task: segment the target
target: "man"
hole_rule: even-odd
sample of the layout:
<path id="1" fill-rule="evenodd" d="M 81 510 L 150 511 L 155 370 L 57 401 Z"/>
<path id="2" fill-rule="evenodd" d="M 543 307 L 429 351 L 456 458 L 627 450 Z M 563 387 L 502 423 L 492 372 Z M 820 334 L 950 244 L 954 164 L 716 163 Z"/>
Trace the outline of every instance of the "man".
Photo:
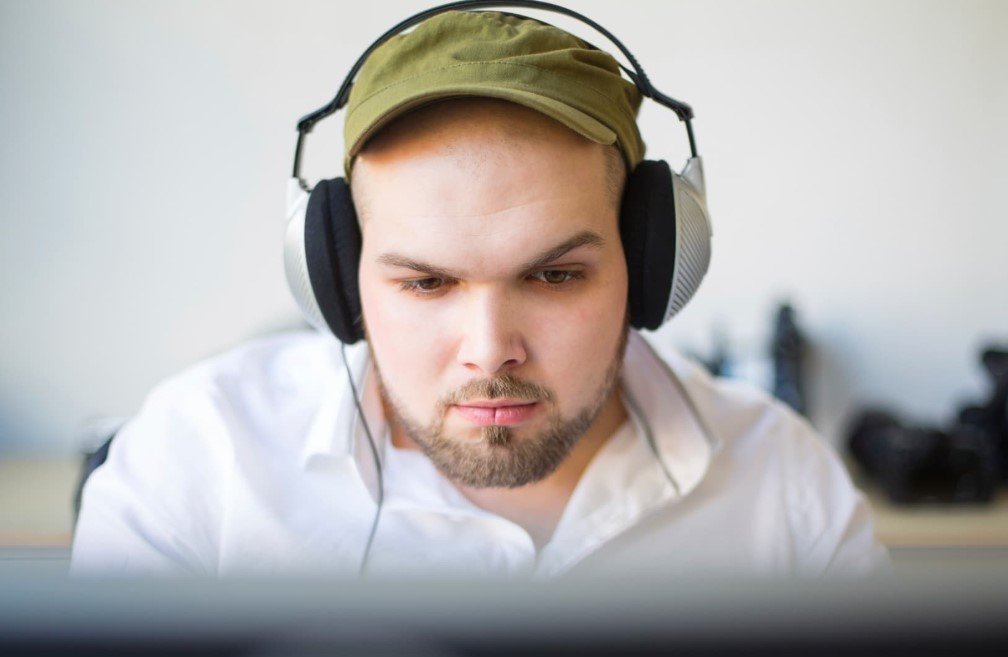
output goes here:
<path id="1" fill-rule="evenodd" d="M 717 381 L 670 349 L 662 333 L 645 335 L 629 328 L 627 264 L 618 226 L 623 185 L 645 150 L 634 120 L 641 98 L 610 57 L 553 27 L 492 12 L 453 12 L 436 16 L 377 50 L 359 74 L 348 106 L 346 167 L 362 236 L 358 277 L 365 340 L 346 349 L 346 362 L 331 335 L 296 332 L 251 342 L 188 370 L 157 387 L 112 444 L 108 461 L 87 483 L 73 548 L 73 572 L 186 572 L 209 575 L 309 571 L 554 577 L 570 573 L 773 574 L 868 573 L 886 566 L 885 550 L 875 541 L 867 508 L 835 456 L 802 420 L 761 393 L 736 383 Z"/>

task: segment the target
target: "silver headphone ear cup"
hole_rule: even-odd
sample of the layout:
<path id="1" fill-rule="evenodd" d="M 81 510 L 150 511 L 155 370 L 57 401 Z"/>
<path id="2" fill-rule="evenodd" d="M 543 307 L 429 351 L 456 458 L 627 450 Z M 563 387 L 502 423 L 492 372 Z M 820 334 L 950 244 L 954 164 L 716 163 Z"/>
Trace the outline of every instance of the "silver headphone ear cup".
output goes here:
<path id="1" fill-rule="evenodd" d="M 286 279 L 290 290 L 305 320 L 316 329 L 325 332 L 329 330 L 323 317 L 313 292 L 308 272 L 307 259 L 305 251 L 305 216 L 307 204 L 303 202 L 289 218 L 284 239 L 284 264 Z"/>
<path id="2" fill-rule="evenodd" d="M 682 309 L 695 293 L 708 269 L 711 255 L 712 230 L 705 197 L 702 163 L 699 157 L 690 159 L 681 174 L 672 173 L 673 192 L 675 208 L 677 245 L 672 285 L 663 322 Z"/>

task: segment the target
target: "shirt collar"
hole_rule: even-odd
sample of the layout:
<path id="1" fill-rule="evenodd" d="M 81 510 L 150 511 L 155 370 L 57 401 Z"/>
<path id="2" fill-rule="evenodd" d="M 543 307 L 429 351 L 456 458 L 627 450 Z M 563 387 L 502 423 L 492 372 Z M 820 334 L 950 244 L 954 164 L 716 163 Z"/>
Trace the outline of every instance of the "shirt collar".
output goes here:
<path id="1" fill-rule="evenodd" d="M 655 350 L 644 336 L 636 331 L 631 331 L 622 373 L 623 393 L 633 420 L 642 439 L 646 440 L 666 472 L 678 496 L 685 496 L 696 487 L 705 474 L 711 459 L 720 446 L 719 438 L 713 435 L 686 388 L 684 380 L 685 365 L 677 360 L 673 363 L 666 362 Z"/>
<path id="2" fill-rule="evenodd" d="M 308 429 L 302 453 L 302 462 L 306 467 L 313 458 L 323 456 L 363 455 L 370 459 L 370 448 L 367 444 L 367 430 L 375 441 L 380 455 L 382 446 L 380 442 L 388 430 L 382 410 L 375 377 L 371 368 L 368 345 L 363 341 L 341 348 L 339 342 L 334 339 L 325 355 L 329 362 L 321 388 L 321 397 L 318 409 Z M 367 428 L 360 421 L 357 406 L 358 399 L 367 419 Z M 356 398 L 347 378 L 348 368 L 356 391 Z"/>

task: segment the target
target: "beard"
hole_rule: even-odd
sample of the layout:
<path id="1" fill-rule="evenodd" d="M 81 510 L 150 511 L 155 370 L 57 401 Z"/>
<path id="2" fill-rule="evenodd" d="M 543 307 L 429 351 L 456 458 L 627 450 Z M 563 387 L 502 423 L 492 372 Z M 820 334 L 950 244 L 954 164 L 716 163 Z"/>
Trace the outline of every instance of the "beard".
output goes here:
<path id="1" fill-rule="evenodd" d="M 556 470 L 597 418 L 616 387 L 627 344 L 629 325 L 627 321 L 603 377 L 590 402 L 569 418 L 562 417 L 556 407 L 554 394 L 548 388 L 508 374 L 491 378 L 472 381 L 439 399 L 436 405 L 435 420 L 426 426 L 410 417 L 385 384 L 377 363 L 372 357 L 379 390 L 392 419 L 402 427 L 407 436 L 415 442 L 440 472 L 451 480 L 472 488 L 514 488 L 542 480 Z M 547 405 L 547 426 L 536 434 L 517 440 L 511 427 L 498 425 L 481 426 L 478 441 L 444 433 L 444 424 L 451 406 L 472 399 L 493 399 L 497 398 L 519 399 L 538 402 Z"/>

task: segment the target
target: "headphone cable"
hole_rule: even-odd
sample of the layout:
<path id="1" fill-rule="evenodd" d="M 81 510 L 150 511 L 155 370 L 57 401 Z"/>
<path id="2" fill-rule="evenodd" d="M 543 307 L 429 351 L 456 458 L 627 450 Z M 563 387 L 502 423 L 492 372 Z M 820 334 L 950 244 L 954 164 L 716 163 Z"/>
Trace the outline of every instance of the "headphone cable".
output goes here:
<path id="1" fill-rule="evenodd" d="M 382 467 L 375 442 L 362 407 L 348 362 L 345 351 L 345 345 L 341 340 L 340 344 L 342 357 L 358 414 L 362 421 L 372 454 L 378 479 L 377 502 L 375 514 L 358 571 L 358 575 L 362 576 L 366 569 L 379 520 L 384 498 L 384 489 Z"/>

